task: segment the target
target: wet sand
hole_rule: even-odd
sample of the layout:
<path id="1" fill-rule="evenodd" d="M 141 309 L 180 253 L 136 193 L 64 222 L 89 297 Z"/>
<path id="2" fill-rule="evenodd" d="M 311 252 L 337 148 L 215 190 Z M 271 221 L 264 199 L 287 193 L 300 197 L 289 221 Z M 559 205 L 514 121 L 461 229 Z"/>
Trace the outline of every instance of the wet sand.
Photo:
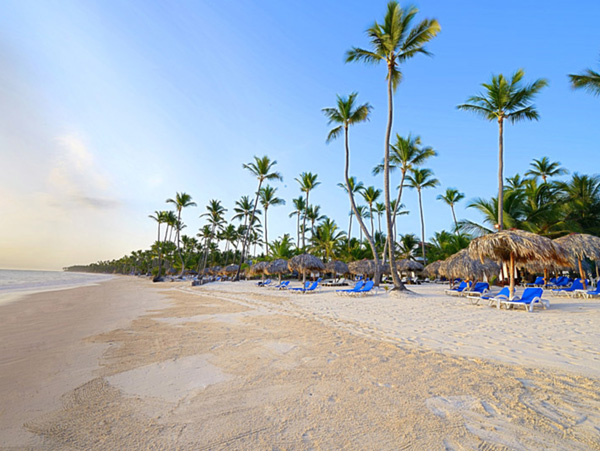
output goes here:
<path id="1" fill-rule="evenodd" d="M 596 377 L 598 344 L 580 338 L 596 317 L 594 304 L 585 305 L 586 315 L 577 315 L 578 308 L 563 312 L 565 326 L 559 339 L 566 345 L 524 353 L 522 366 L 517 353 L 495 351 L 511 347 L 511 340 L 494 347 L 495 334 L 520 333 L 527 340 L 530 334 L 548 333 L 542 325 L 531 333 L 532 322 L 552 321 L 550 329 L 561 323 L 561 318 L 549 316 L 560 309 L 534 313 L 498 311 L 470 305 L 427 291 L 420 298 L 401 299 L 385 296 L 348 300 L 323 291 L 315 296 L 296 296 L 255 287 L 249 283 L 217 283 L 198 288 L 180 283 L 152 284 L 145 280 L 121 277 L 94 286 L 34 295 L 0 308 L 0 443 L 3 449 L 293 449 L 504 449 L 600 449 L 600 380 Z M 454 339 L 459 333 L 469 334 L 463 341 Z M 567 354 L 557 356 L 555 366 L 548 354 Z M 425 308 L 416 308 L 421 301 L 431 303 Z M 496 325 L 493 330 L 481 323 L 487 321 Z M 447 336 L 447 347 L 438 346 Z M 511 349 L 518 351 L 521 339 Z"/>

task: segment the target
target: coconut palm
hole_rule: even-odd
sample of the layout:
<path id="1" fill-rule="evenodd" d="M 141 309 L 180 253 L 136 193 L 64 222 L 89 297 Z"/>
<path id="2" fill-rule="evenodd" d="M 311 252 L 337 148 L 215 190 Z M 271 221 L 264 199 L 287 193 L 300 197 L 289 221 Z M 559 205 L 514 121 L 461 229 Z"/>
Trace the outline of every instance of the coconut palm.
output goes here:
<path id="1" fill-rule="evenodd" d="M 600 236 L 600 176 L 596 175 L 591 176 L 575 173 L 569 182 L 560 185 L 564 193 L 561 200 L 564 207 L 565 220 L 570 226 L 570 231 L 587 233 Z"/>
<path id="2" fill-rule="evenodd" d="M 385 203 L 381 202 L 377 202 L 374 207 L 373 210 L 377 215 L 378 221 L 378 230 L 380 234 L 382 233 L 381 228 L 381 218 L 384 213 L 385 213 Z"/>
<path id="3" fill-rule="evenodd" d="M 458 224 L 455 213 L 454 205 L 465 197 L 464 193 L 459 192 L 457 189 L 451 188 L 447 188 L 445 193 L 437 196 L 437 200 L 441 200 L 450 206 L 455 225 L 455 231 L 457 234 L 459 233 L 458 228 Z"/>
<path id="4" fill-rule="evenodd" d="M 253 208 L 245 234 L 241 252 L 241 257 L 237 272 L 234 280 L 239 280 L 240 271 L 244 260 L 246 247 L 248 240 L 250 231 L 254 224 L 254 220 L 256 215 L 256 210 L 262 185 L 265 180 L 283 180 L 281 175 L 273 170 L 278 161 L 275 160 L 271 161 L 268 156 L 264 156 L 261 158 L 254 156 L 254 161 L 247 164 L 243 164 L 243 168 L 249 170 L 258 180 L 258 187 L 256 193 L 256 197 L 253 204 Z"/>
<path id="5" fill-rule="evenodd" d="M 590 69 L 586 69 L 583 74 L 574 74 L 568 75 L 573 89 L 584 89 L 588 91 L 594 95 L 600 95 L 600 73 L 594 71 Z"/>
<path id="6" fill-rule="evenodd" d="M 373 237 L 375 232 L 374 227 L 374 205 L 381 194 L 381 190 L 377 189 L 373 186 L 368 187 L 363 189 L 360 193 L 367 204 L 369 208 L 370 221 L 371 225 L 371 234 Z"/>
<path id="7" fill-rule="evenodd" d="M 227 255 L 225 265 L 227 265 L 229 260 L 229 253 L 228 255 L 229 246 L 231 246 L 235 249 L 237 248 L 237 241 L 239 238 L 236 227 L 232 224 L 228 224 L 223 230 L 221 235 L 223 240 L 225 241 L 225 254 Z M 233 255 L 235 261 L 235 250 Z"/>
<path id="8" fill-rule="evenodd" d="M 418 9 L 412 6 L 404 9 L 395 1 L 388 2 L 387 11 L 383 23 L 376 23 L 366 31 L 372 48 L 368 50 L 354 47 L 348 51 L 346 61 L 351 62 L 355 61 L 370 64 L 384 63 L 387 68 L 388 118 L 385 137 L 384 158 L 384 193 L 386 208 L 386 218 L 388 234 L 387 238 L 392 276 L 395 288 L 400 289 L 404 288 L 398 276 L 395 266 L 392 238 L 393 234 L 392 213 L 390 209 L 389 168 L 390 142 L 393 118 L 393 93 L 397 88 L 403 76 L 398 66 L 420 53 L 430 55 L 425 48 L 425 44 L 435 37 L 440 30 L 439 23 L 434 19 L 425 19 L 411 28 L 411 26 Z"/>
<path id="9" fill-rule="evenodd" d="M 222 229 L 225 221 L 224 219 L 224 215 L 227 210 L 222 206 L 221 201 L 212 199 L 206 207 L 207 212 L 199 216 L 202 217 L 207 217 L 207 221 L 211 229 L 210 236 L 207 243 L 207 248 L 210 248 L 211 244 L 211 240 L 217 236 L 217 231 Z M 208 253 L 207 251 L 204 257 L 203 270 L 206 268 L 208 257 Z"/>
<path id="10" fill-rule="evenodd" d="M 321 183 L 317 181 L 318 175 L 307 172 L 302 172 L 299 177 L 295 179 L 300 185 L 300 190 L 306 194 L 306 200 L 305 204 L 308 208 L 309 204 L 309 193 Z M 305 214 L 303 219 L 302 236 L 302 247 L 305 248 L 305 240 L 306 220 L 306 216 Z"/>
<path id="11" fill-rule="evenodd" d="M 277 188 L 274 188 L 269 185 L 264 186 L 266 187 L 261 188 L 260 193 L 260 200 L 261 204 L 264 208 L 264 224 L 265 252 L 268 257 L 269 253 L 268 240 L 268 235 L 267 214 L 269 206 L 274 206 L 285 205 L 285 201 L 282 199 L 277 197 L 276 194 Z"/>
<path id="12" fill-rule="evenodd" d="M 419 246 L 419 239 L 413 234 L 405 234 L 400 236 L 398 248 L 399 256 L 402 259 L 406 259 L 413 260 L 415 256 L 415 252 Z"/>
<path id="13" fill-rule="evenodd" d="M 497 227 L 502 230 L 504 222 L 503 217 L 503 163 L 504 159 L 503 130 L 505 120 L 515 123 L 526 119 L 531 120 L 539 120 L 539 115 L 535 107 L 531 102 L 543 87 L 547 86 L 547 80 L 539 79 L 528 85 L 523 85 L 522 81 L 525 74 L 523 70 L 519 69 L 508 79 L 502 74 L 492 76 L 491 83 L 483 83 L 484 93 L 467 98 L 467 103 L 456 106 L 459 109 L 473 112 L 490 121 L 497 121 L 499 129 L 499 150 L 498 195 L 499 203 Z"/>
<path id="14" fill-rule="evenodd" d="M 300 217 L 305 214 L 306 208 L 305 198 L 301 196 L 293 200 L 295 210 L 289 214 L 290 219 L 293 216 L 297 216 L 297 242 L 296 246 L 298 247 L 300 242 Z"/>
<path id="15" fill-rule="evenodd" d="M 183 257 L 181 253 L 180 242 L 180 232 L 182 228 L 181 215 L 182 209 L 185 208 L 197 205 L 189 194 L 183 192 L 181 193 L 177 192 L 175 198 L 169 198 L 165 202 L 174 204 L 177 212 L 177 222 L 176 239 L 177 251 L 181 261 L 182 267 L 180 276 L 183 275 Z"/>
<path id="16" fill-rule="evenodd" d="M 155 211 L 155 215 L 149 215 L 149 217 L 157 222 L 158 228 L 157 235 L 157 239 L 156 244 L 157 242 L 158 260 L 158 270 L 156 280 L 160 279 L 162 272 L 162 250 L 160 228 L 161 224 L 166 223 L 168 219 L 168 212 L 164 211 Z"/>
<path id="17" fill-rule="evenodd" d="M 236 219 L 242 221 L 243 219 L 243 225 L 242 225 L 244 232 L 240 234 L 240 238 L 245 238 L 245 232 L 248 228 L 248 223 L 249 219 L 253 211 L 255 214 L 255 222 L 258 218 L 257 214 L 258 215 L 262 214 L 262 210 L 258 209 L 255 210 L 255 204 L 253 200 L 251 200 L 249 196 L 245 195 L 235 202 L 234 211 L 236 214 L 232 217 L 232 221 Z"/>
<path id="18" fill-rule="evenodd" d="M 356 208 L 356 216 L 362 220 L 370 218 L 368 206 L 364 205 L 357 205 Z M 368 229 L 366 229 L 366 226 L 363 230 L 362 226 L 359 230 L 360 234 L 359 237 L 359 241 L 362 242 L 363 240 L 363 232 Z M 374 250 L 375 246 L 374 244 L 373 247 L 372 251 Z"/>
<path id="19" fill-rule="evenodd" d="M 316 223 L 326 218 L 325 215 L 320 214 L 320 206 L 316 205 L 310 205 L 306 210 L 305 215 L 306 219 L 310 221 L 311 225 L 311 237 L 314 233 L 315 229 L 315 223 Z"/>
<path id="20" fill-rule="evenodd" d="M 311 238 L 312 245 L 311 250 L 325 258 L 325 261 L 330 261 L 335 254 L 336 250 L 341 243 L 345 235 L 344 231 L 340 231 L 334 220 L 328 218 L 316 227 L 315 232 Z"/>
<path id="21" fill-rule="evenodd" d="M 557 176 L 564 175 L 568 173 L 568 171 L 560 166 L 560 162 L 550 162 L 548 157 L 545 156 L 539 160 L 534 159 L 532 163 L 530 163 L 531 169 L 524 174 L 535 177 L 541 177 L 544 183 L 547 183 L 547 178 Z"/>
<path id="22" fill-rule="evenodd" d="M 285 234 L 279 239 L 275 240 L 271 243 L 269 245 L 273 259 L 288 259 L 293 256 L 293 252 L 292 248 L 293 244 L 293 240 L 289 234 Z"/>
<path id="23" fill-rule="evenodd" d="M 372 226 L 370 235 L 364 223 L 363 217 L 359 215 L 355 201 L 354 195 L 362 190 L 362 183 L 356 183 L 354 178 L 349 177 L 350 158 L 349 137 L 349 127 L 369 120 L 369 115 L 372 108 L 368 103 L 360 105 L 356 104 L 357 93 L 352 93 L 347 97 L 337 96 L 336 107 L 330 108 L 325 108 L 322 110 L 328 119 L 328 125 L 335 124 L 336 126 L 328 133 L 327 144 L 344 133 L 345 154 L 344 178 L 345 184 L 344 188 L 349 197 L 351 209 L 349 233 L 350 235 L 353 213 L 357 218 L 361 233 L 361 240 L 363 231 L 378 265 L 376 265 L 377 270 L 374 279 L 378 285 L 380 267 L 373 235 L 374 235 Z M 348 239 L 348 246 L 350 246 L 350 239 Z"/>
<path id="24" fill-rule="evenodd" d="M 362 182 L 357 182 L 356 177 L 352 176 L 353 177 L 348 177 L 348 183 L 338 183 L 338 187 L 342 188 L 347 194 L 352 194 L 352 199 L 354 199 L 354 195 L 359 192 L 364 186 Z M 354 210 L 351 203 L 351 208 L 349 216 L 350 217 L 348 231 L 348 245 L 350 245 L 351 232 L 354 213 Z"/>
<path id="25" fill-rule="evenodd" d="M 433 188 L 439 185 L 439 181 L 433 177 L 433 173 L 430 169 L 413 168 L 411 173 L 407 178 L 407 186 L 417 190 L 419 202 L 421 222 L 421 231 L 422 243 L 421 241 L 423 262 L 426 263 L 425 246 L 425 228 L 424 215 L 422 201 L 422 190 L 429 188 Z"/>

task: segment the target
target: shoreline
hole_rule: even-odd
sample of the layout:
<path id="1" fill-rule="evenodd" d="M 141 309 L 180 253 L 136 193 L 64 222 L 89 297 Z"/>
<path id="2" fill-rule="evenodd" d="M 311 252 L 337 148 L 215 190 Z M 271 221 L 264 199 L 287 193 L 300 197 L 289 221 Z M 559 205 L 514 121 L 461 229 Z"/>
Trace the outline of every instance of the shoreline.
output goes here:
<path id="1" fill-rule="evenodd" d="M 252 286 L 252 282 L 207 284 L 199 287 L 169 283 L 157 284 L 131 277 L 118 277 L 94 286 L 36 294 L 16 303 L 0 306 L 0 375 L 0 394 L 6 401 L 0 409 L 0 444 L 38 449 L 59 448 L 137 448 L 150 446 L 189 449 L 233 446 L 260 449 L 277 445 L 297 449 L 342 447 L 361 450 L 377 443 L 379 449 L 397 449 L 399 445 L 423 449 L 498 446 L 520 449 L 544 448 L 598 449 L 596 424 L 600 424 L 600 379 L 540 366 L 516 365 L 478 356 L 462 356 L 419 343 L 389 338 L 386 322 L 372 323 L 361 308 L 373 310 L 376 305 L 395 316 L 394 304 L 400 306 L 405 323 L 421 318 L 410 302 L 383 296 L 371 298 L 341 298 L 324 293 L 293 296 Z M 444 311 L 451 303 L 460 316 L 470 313 L 474 322 L 483 309 L 465 310 L 453 300 L 432 299 L 450 323 L 455 319 Z M 551 310 L 538 313 L 506 312 L 514 318 L 542 321 Z M 430 317 L 430 327 L 449 328 L 436 317 Z M 396 332 L 406 336 L 407 324 L 397 323 Z M 520 321 L 513 327 L 528 326 Z"/>

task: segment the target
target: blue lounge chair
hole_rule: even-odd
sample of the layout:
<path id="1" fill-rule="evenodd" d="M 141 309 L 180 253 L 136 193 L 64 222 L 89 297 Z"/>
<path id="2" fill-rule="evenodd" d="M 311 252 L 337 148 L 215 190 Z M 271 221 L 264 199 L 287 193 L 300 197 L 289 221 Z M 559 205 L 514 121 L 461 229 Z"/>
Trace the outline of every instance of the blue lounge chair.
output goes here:
<path id="1" fill-rule="evenodd" d="M 286 289 L 290 282 L 289 280 L 286 280 L 276 285 L 272 285 L 268 286 L 268 288 L 277 289 Z"/>
<path id="2" fill-rule="evenodd" d="M 586 292 L 584 289 L 582 295 L 587 298 L 596 297 L 596 296 L 600 296 L 600 284 L 598 284 L 594 290 L 587 290 Z"/>
<path id="3" fill-rule="evenodd" d="M 494 294 L 490 293 L 485 294 L 480 296 L 468 296 L 472 304 L 476 305 L 481 300 L 488 301 L 488 305 L 491 306 L 495 304 L 497 308 L 500 308 L 500 302 L 503 300 L 508 300 L 510 295 L 509 287 L 503 287 L 499 292 Z"/>
<path id="4" fill-rule="evenodd" d="M 549 308 L 550 304 L 549 301 L 542 299 L 543 289 L 538 287 L 534 288 L 529 287 L 525 289 L 521 297 L 516 297 L 510 300 L 501 301 L 501 305 L 503 305 L 508 309 L 516 307 L 524 307 L 527 311 L 532 312 L 535 306 L 540 306 L 544 308 L 544 309 Z"/>
<path id="5" fill-rule="evenodd" d="M 336 290 L 336 294 L 339 295 L 345 295 L 357 292 L 359 290 L 365 285 L 365 281 L 357 281 L 355 285 L 352 289 L 340 289 Z"/>
<path id="6" fill-rule="evenodd" d="M 372 280 L 365 282 L 364 286 L 353 293 L 349 293 L 351 296 L 362 295 L 369 293 L 371 293 L 374 287 L 374 282 Z"/>
<path id="7" fill-rule="evenodd" d="M 445 291 L 446 294 L 456 295 L 460 293 L 466 289 L 470 288 L 471 284 L 471 282 L 466 282 L 462 281 L 459 286 L 455 288 L 447 289 Z"/>
<path id="8" fill-rule="evenodd" d="M 563 288 L 554 289 L 551 291 L 555 294 L 560 295 L 574 295 L 576 290 L 584 290 L 584 287 L 582 282 L 581 279 L 575 279 L 569 287 Z"/>
<path id="9" fill-rule="evenodd" d="M 312 292 L 316 290 L 318 286 L 319 281 L 316 281 L 311 284 L 309 283 L 311 282 L 307 282 L 305 286 L 301 288 L 294 288 L 288 289 L 294 292 L 298 292 L 303 293 Z"/>
<path id="10" fill-rule="evenodd" d="M 271 279 L 266 279 L 265 281 L 261 281 L 257 282 L 256 286 L 267 286 L 271 284 Z"/>
<path id="11" fill-rule="evenodd" d="M 472 290 L 464 290 L 460 293 L 461 295 L 472 296 L 480 296 L 486 294 L 489 290 L 489 283 L 485 282 L 477 282 L 473 288 Z"/>
<path id="12" fill-rule="evenodd" d="M 528 287 L 540 287 L 545 285 L 544 278 L 543 276 L 538 276 L 533 283 L 529 283 L 524 286 Z"/>

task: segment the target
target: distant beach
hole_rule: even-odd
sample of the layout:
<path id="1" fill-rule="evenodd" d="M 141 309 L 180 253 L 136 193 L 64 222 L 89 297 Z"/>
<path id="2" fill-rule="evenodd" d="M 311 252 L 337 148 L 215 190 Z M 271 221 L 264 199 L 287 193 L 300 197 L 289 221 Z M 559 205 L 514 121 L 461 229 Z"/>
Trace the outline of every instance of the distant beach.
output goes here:
<path id="1" fill-rule="evenodd" d="M 599 300 L 551 298 L 552 309 L 531 313 L 493 309 L 444 295 L 441 283 L 413 287 L 418 296 L 399 298 L 384 294 L 360 298 L 338 297 L 330 287 L 306 296 L 258 287 L 252 282 L 216 282 L 194 288 L 188 283 L 153 284 L 143 278 L 119 276 L 95 285 L 31 295 L 0 308 L 0 396 L 4 403 L 0 415 L 1 446 L 40 449 L 302 449 L 599 449 L 600 401 Z"/>

